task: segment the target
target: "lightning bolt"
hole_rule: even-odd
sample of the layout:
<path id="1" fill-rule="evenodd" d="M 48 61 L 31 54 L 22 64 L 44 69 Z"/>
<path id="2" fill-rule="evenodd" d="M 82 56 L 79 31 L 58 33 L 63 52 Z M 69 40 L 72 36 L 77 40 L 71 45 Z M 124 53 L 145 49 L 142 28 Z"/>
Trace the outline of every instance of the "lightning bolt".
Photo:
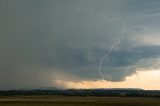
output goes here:
<path id="1" fill-rule="evenodd" d="M 116 17 L 112 19 L 111 19 L 107 17 L 106 18 L 106 19 L 112 22 L 119 22 L 122 26 L 122 30 L 120 35 L 119 36 L 117 41 L 115 42 L 113 42 L 113 43 L 109 49 L 106 53 L 101 59 L 99 64 L 99 68 L 98 71 L 100 75 L 102 78 L 102 80 L 105 80 L 105 76 L 103 74 L 101 70 L 102 69 L 102 65 L 105 59 L 107 59 L 110 54 L 117 45 L 120 44 L 122 38 L 125 34 L 126 28 L 126 23 L 122 20 L 117 17 Z"/>

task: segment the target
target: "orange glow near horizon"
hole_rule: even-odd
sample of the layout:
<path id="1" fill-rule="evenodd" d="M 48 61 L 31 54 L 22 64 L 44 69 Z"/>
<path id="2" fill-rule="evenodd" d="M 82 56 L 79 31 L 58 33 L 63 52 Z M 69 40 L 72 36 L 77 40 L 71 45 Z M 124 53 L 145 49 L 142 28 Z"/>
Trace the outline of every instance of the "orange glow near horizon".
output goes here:
<path id="1" fill-rule="evenodd" d="M 131 76 L 126 77 L 126 80 L 121 82 L 113 82 L 101 80 L 93 81 L 82 81 L 78 82 L 70 81 L 65 81 L 57 80 L 55 81 L 57 85 L 58 85 L 62 86 L 66 88 L 83 89 L 105 88 L 139 88 L 147 90 L 160 90 L 160 82 L 159 84 L 160 78 L 160 70 L 153 70 L 151 71 L 137 71 L 137 73 Z"/>

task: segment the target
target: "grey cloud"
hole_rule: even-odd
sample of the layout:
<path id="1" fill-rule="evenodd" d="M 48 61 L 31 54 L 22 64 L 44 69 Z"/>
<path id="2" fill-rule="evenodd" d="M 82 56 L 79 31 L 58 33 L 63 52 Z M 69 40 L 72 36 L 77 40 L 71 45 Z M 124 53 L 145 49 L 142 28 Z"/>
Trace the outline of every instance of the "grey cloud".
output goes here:
<path id="1" fill-rule="evenodd" d="M 141 14 L 144 10 L 139 11 L 134 9 L 136 6 L 140 8 L 143 2 L 138 5 L 139 1 L 118 0 L 99 0 L 101 1 L 93 0 L 67 0 L 69 1 L 61 0 L 16 0 L 12 1 L 8 0 L 0 0 L 0 13 L 2 17 L 0 17 L 0 64 L 0 89 L 7 89 L 40 86 L 48 86 L 52 85 L 52 81 L 57 79 L 56 74 L 60 76 L 64 73 L 63 78 L 58 76 L 58 79 L 71 80 L 96 80 L 100 79 L 98 71 L 98 65 L 102 57 L 107 51 L 114 41 L 117 41 L 117 38 L 122 30 L 122 25 L 117 22 L 112 22 L 107 19 L 107 17 L 112 19 L 116 16 L 126 22 L 127 26 L 127 30 L 124 37 L 121 42 L 112 52 L 106 60 L 104 61 L 102 70 L 106 76 L 106 80 L 115 81 L 120 81 L 125 80 L 125 77 L 134 74 L 137 67 L 147 67 L 145 64 L 141 65 L 137 65 L 137 63 L 141 63 L 142 60 L 147 59 L 153 59 L 159 56 L 160 49 L 159 46 L 152 45 L 152 46 L 137 42 L 141 42 L 141 40 L 131 40 L 141 33 L 134 29 L 132 35 L 130 31 L 132 27 L 139 26 L 145 27 L 145 22 L 152 17 L 151 15 Z M 151 27 L 153 26 L 157 28 L 154 21 L 147 24 Z M 146 6 L 152 7 L 148 0 Z M 139 19 L 144 19 L 143 22 L 139 23 Z M 136 5 L 131 5 L 133 1 Z M 153 18 L 158 20 L 157 16 Z M 66 77 L 71 75 L 75 77 Z M 142 38 L 146 36 L 144 33 Z M 133 46 L 136 43 L 139 45 Z M 144 16 L 148 16 L 145 19 Z M 142 30 L 143 33 L 146 30 Z M 153 61 L 149 61 L 151 64 Z"/>

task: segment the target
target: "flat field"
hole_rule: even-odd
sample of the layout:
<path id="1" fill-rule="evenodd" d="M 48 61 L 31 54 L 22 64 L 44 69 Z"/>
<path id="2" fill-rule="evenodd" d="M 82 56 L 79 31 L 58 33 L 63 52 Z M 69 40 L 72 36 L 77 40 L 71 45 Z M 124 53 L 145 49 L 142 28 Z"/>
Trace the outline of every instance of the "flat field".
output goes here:
<path id="1" fill-rule="evenodd" d="M 119 97 L 87 97 L 69 96 L 1 96 L 0 99 L 0 106 L 160 106 L 160 99 L 152 98 L 137 98 Z"/>

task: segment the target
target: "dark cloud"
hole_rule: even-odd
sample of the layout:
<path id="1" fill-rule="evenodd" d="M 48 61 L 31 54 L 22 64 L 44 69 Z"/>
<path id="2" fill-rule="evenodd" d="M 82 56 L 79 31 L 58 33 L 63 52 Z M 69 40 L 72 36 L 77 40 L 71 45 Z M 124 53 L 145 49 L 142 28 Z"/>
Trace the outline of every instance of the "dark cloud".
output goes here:
<path id="1" fill-rule="evenodd" d="M 113 42 L 117 42 L 123 26 L 118 22 L 109 20 L 115 17 L 121 19 L 126 22 L 127 28 L 124 38 L 122 38 L 121 43 L 116 47 L 113 50 L 107 59 L 106 58 L 103 64 L 102 71 L 104 73 L 106 80 L 115 81 L 120 81 L 125 80 L 125 77 L 131 75 L 136 72 L 136 69 L 140 67 L 148 67 L 148 65 L 155 67 L 157 63 L 154 59 L 159 58 L 160 46 L 153 42 L 153 45 L 144 41 L 146 31 L 145 27 L 149 27 L 151 34 L 154 32 L 158 33 L 156 21 L 158 20 L 159 16 L 152 17 L 156 20 L 147 21 L 152 18 L 148 13 L 146 18 L 146 13 L 142 14 L 145 8 L 152 8 L 156 1 L 153 1 L 154 4 L 150 5 L 149 0 L 146 4 L 138 3 L 141 1 L 111 0 L 99 0 L 101 1 L 93 0 L 67 0 L 69 1 L 61 0 L 16 0 L 12 1 L 8 0 L 1 0 L 0 3 L 0 45 L 0 89 L 6 89 L 30 87 L 48 86 L 52 86 L 54 80 L 58 79 L 79 81 L 80 80 L 97 80 L 101 78 L 98 72 L 98 66 L 101 59 L 109 49 Z M 153 7 L 155 8 L 159 9 L 159 7 Z M 138 21 L 143 20 L 141 23 Z M 148 22 L 147 26 L 144 25 Z M 152 29 L 153 26 L 156 29 Z M 156 36 L 150 36 L 156 38 Z M 152 15 L 156 13 L 153 12 Z"/>

